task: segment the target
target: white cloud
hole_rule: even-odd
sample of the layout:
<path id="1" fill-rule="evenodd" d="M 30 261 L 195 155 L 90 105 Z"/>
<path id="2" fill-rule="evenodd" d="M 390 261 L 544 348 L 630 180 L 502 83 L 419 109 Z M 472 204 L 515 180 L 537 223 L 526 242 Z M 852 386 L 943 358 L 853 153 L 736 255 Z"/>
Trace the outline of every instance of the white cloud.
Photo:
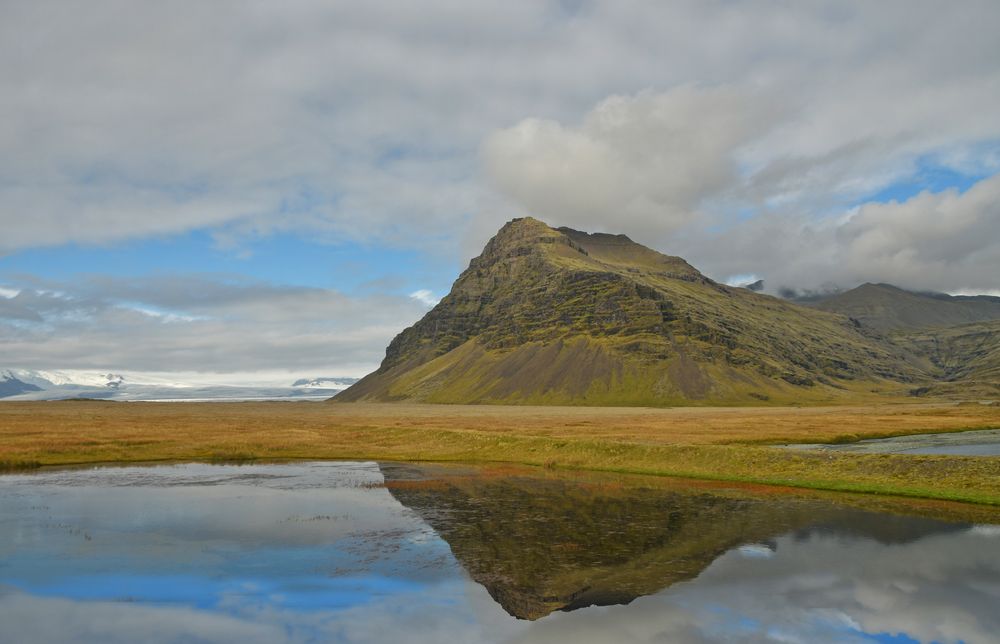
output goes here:
<path id="1" fill-rule="evenodd" d="M 225 380 L 275 382 L 310 374 L 358 376 L 375 369 L 392 337 L 426 312 L 426 304 L 409 297 L 380 294 L 350 296 L 328 289 L 281 286 L 249 280 L 235 281 L 202 275 L 181 275 L 172 277 L 126 278 L 95 276 L 65 283 L 26 283 L 15 298 L 0 300 L 0 350 L 6 367 L 41 369 L 226 374 Z M 218 383 L 220 375 L 206 377 Z M 247 377 L 248 372 L 257 372 L 259 377 Z"/>
<path id="2" fill-rule="evenodd" d="M 830 283 L 848 287 L 866 281 L 891 283 L 905 288 L 985 294 L 996 290 L 996 275 L 1000 274 L 1000 174 L 980 181 L 962 194 L 950 189 L 940 193 L 922 193 L 902 202 L 869 203 L 831 219 L 818 221 L 801 214 L 770 212 L 719 233 L 696 232 L 684 240 L 692 258 L 699 258 L 698 267 L 718 276 L 745 270 L 761 276 L 772 290 L 780 287 L 817 288 Z"/>
<path id="3" fill-rule="evenodd" d="M 724 280 L 725 284 L 732 286 L 742 286 L 756 282 L 761 279 L 758 275 L 750 273 L 744 273 L 730 276 Z"/>
<path id="4" fill-rule="evenodd" d="M 420 289 L 409 294 L 409 297 L 423 304 L 428 307 L 434 307 L 440 300 L 440 298 L 435 297 L 431 291 L 426 289 Z"/>
<path id="5" fill-rule="evenodd" d="M 151 317 L 167 322 L 192 322 L 201 319 L 206 319 L 196 316 L 188 315 L 180 313 L 174 313 L 158 310 L 140 305 L 131 305 L 127 303 L 120 303 L 122 307 L 130 309 Z"/>
<path id="6" fill-rule="evenodd" d="M 806 112 L 778 118 L 766 108 L 779 102 L 777 97 L 734 87 L 683 87 L 665 92 L 612 97 L 597 104 L 577 127 L 549 120 L 529 119 L 492 135 L 482 147 L 484 165 L 496 186 L 524 211 L 557 225 L 630 234 L 647 244 L 684 257 L 714 277 L 732 282 L 749 275 L 761 276 L 770 287 L 816 288 L 834 283 L 847 288 L 866 281 L 884 281 L 908 288 L 987 292 L 995 289 L 1000 267 L 1000 173 L 980 181 L 963 194 L 952 188 L 939 193 L 924 192 L 901 202 L 850 204 L 905 171 L 938 142 L 937 130 L 904 138 L 898 128 L 806 155 L 804 138 L 791 133 L 815 118 Z"/>
<path id="7" fill-rule="evenodd" d="M 643 236 L 667 234 L 697 218 L 705 200 L 722 197 L 741 182 L 735 153 L 754 136 L 772 126 L 775 119 L 754 96 L 729 87 L 703 88 L 685 86 L 659 94 L 643 92 L 633 96 L 614 96 L 604 100 L 586 115 L 580 127 L 565 127 L 552 120 L 527 119 L 488 138 L 483 147 L 484 164 L 497 186 L 532 214 L 557 224 L 573 224 L 591 230 L 607 230 L 621 224 Z"/>

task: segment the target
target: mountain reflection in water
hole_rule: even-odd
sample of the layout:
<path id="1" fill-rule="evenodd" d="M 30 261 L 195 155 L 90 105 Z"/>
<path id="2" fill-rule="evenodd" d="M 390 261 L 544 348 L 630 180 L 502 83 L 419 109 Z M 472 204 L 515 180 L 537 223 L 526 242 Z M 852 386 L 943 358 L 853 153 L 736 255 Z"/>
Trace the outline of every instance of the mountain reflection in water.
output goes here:
<path id="1" fill-rule="evenodd" d="M 68 470 L 0 477 L 0 642 L 236 641 L 249 642 L 626 642 L 809 641 L 999 641 L 1000 616 L 1000 517 L 995 509 L 901 500 L 832 495 L 627 476 L 574 474 L 520 469 L 330 462 L 247 466 L 189 465 Z"/>
<path id="2" fill-rule="evenodd" d="M 388 490 L 404 505 L 416 511 L 449 545 L 460 563 L 510 615 L 532 621 L 557 610 L 569 611 L 593 605 L 627 604 L 638 597 L 653 594 L 673 584 L 695 578 L 719 556 L 740 544 L 764 542 L 772 549 L 775 537 L 792 532 L 799 541 L 813 533 L 866 538 L 885 544 L 907 543 L 929 535 L 967 530 L 972 526 L 923 518 L 873 513 L 807 498 L 736 496 L 665 485 L 627 487 L 609 478 L 602 482 L 510 476 L 450 476 L 422 479 L 426 470 L 409 466 L 382 466 Z"/>

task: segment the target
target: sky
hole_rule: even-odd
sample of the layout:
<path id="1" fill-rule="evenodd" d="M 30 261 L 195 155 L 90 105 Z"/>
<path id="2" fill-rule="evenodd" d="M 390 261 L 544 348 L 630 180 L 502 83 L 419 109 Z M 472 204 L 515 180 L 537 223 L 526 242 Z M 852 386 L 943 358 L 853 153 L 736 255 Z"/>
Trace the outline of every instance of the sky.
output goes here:
<path id="1" fill-rule="evenodd" d="M 768 291 L 849 288 L 868 281 L 954 293 L 1000 293 L 1000 4 L 992 0 L 791 3 L 774 1 L 591 2 L 584 0 L 289 2 L 0 1 L 0 368 L 106 370 L 214 374 L 239 379 L 362 375 L 377 366 L 391 337 L 424 315 L 502 223 L 521 215 L 585 230 L 624 233 L 652 248 L 683 257 L 715 280 L 732 283 L 764 279 Z"/>

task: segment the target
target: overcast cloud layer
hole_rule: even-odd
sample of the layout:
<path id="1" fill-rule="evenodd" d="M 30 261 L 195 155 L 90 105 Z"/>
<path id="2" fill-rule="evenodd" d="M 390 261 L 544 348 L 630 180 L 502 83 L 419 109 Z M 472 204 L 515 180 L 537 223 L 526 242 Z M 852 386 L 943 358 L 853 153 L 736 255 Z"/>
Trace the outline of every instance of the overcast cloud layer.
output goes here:
<path id="1" fill-rule="evenodd" d="M 770 290 L 886 281 L 910 288 L 981 292 L 996 290 L 1000 264 L 1000 38 L 1000 5 L 992 0 L 783 3 L 762 0 L 746 2 L 422 2 L 119 2 L 13 2 L 0 8 L 0 254 L 71 243 L 102 244 L 208 230 L 224 249 L 281 231 L 321 241 L 419 249 L 468 259 L 505 220 L 527 213 L 557 225 L 627 233 L 645 244 L 685 258 L 717 280 L 745 274 L 765 278 Z M 280 306 L 290 361 L 324 348 L 329 361 L 375 363 L 382 353 L 355 347 L 384 345 L 391 333 L 420 316 L 410 297 L 381 302 L 290 289 L 259 300 L 253 315 L 241 308 L 248 345 L 280 347 L 268 330 Z M 60 330 L 31 303 L 0 300 L 6 355 L 76 362 L 82 340 L 112 339 L 99 306 Z M 187 368 L 179 347 L 228 324 L 232 312 L 205 311 L 185 301 L 172 325 L 145 336 L 132 325 L 138 344 L 162 345 L 168 363 Z M 254 355 L 229 342 L 211 350 L 255 369 Z M 952 177 L 953 190 L 933 180 L 942 173 Z M 90 296 L 64 284 L 74 302 Z M 139 280 L 119 287 L 135 291 L 150 286 Z M 286 297 L 302 295 L 302 305 L 288 307 Z"/>

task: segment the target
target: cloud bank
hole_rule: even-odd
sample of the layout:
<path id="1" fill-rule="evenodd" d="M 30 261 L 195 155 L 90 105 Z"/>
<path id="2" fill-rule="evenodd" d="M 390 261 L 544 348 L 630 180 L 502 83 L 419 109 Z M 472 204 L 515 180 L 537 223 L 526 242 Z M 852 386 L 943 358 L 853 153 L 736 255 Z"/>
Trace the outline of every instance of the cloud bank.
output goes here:
<path id="1" fill-rule="evenodd" d="M 634 96 L 614 96 L 604 100 L 588 113 L 579 127 L 567 127 L 550 120 L 528 119 L 488 137 L 482 149 L 486 168 L 499 188 L 532 213 L 559 222 L 572 222 L 587 229 L 604 229 L 623 221 L 644 237 L 668 235 L 699 217 L 703 202 L 723 196 L 740 183 L 735 152 L 755 135 L 773 125 L 775 118 L 754 101 L 753 97 L 730 88 L 701 89 L 687 86 L 662 94 L 643 92 Z"/>
<path id="2" fill-rule="evenodd" d="M 206 229 L 227 240 L 287 230 L 326 239 L 473 251 L 498 224 L 524 211 L 561 223 L 655 234 L 652 243 L 676 245 L 692 230 L 718 230 L 773 209 L 803 217 L 835 216 L 877 190 L 915 174 L 919 159 L 981 177 L 1000 169 L 1000 120 L 992 106 L 1000 103 L 1000 47 L 994 34 L 1000 11 L 995 2 L 970 0 L 959 9 L 928 1 L 824 2 L 789 7 L 768 2 L 587 3 L 487 1 L 465 9 L 443 0 L 407 9 L 387 1 L 330 4 L 301 0 L 276 6 L 233 2 L 142 5 L 100 0 L 81 6 L 75 3 L 6 5 L 0 23 L 0 95 L 0 141 L 6 153 L 0 161 L 0 252 L 42 245 L 107 242 Z M 715 256 L 689 258 L 714 268 Z"/>
<path id="3" fill-rule="evenodd" d="M 206 275 L 180 275 L 167 277 L 123 278 L 92 276 L 65 283 L 25 282 L 13 297 L 0 297 L 0 344 L 3 348 L 4 365 L 30 369 L 91 369 L 218 373 L 260 372 L 357 376 L 375 369 L 389 340 L 426 310 L 426 304 L 409 297 L 385 294 L 349 295 L 326 289 L 276 285 L 249 280 Z"/>
<path id="4" fill-rule="evenodd" d="M 887 282 L 909 289 L 985 293 L 997 289 L 1000 266 L 1000 174 L 974 184 L 964 194 L 952 189 L 937 193 L 923 192 L 901 202 L 868 203 L 821 222 L 790 213 L 769 213 L 738 225 L 718 236 L 692 235 L 691 242 L 717 274 L 728 275 L 746 270 L 765 277 L 774 289 L 781 286 L 819 288 L 826 284 L 851 286 L 867 281 Z M 720 248 L 714 247 L 721 239 L 726 243 Z"/>

